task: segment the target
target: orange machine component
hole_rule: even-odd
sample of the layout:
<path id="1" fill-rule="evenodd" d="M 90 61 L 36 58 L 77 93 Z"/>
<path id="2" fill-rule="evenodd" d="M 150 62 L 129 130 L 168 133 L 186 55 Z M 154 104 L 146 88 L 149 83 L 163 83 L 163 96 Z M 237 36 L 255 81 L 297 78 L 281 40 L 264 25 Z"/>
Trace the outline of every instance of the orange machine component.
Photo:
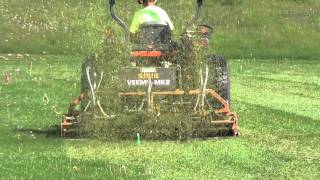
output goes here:
<path id="1" fill-rule="evenodd" d="M 132 51 L 131 53 L 131 57 L 160 57 L 162 54 L 162 52 L 160 51 Z"/>
<path id="2" fill-rule="evenodd" d="M 236 113 L 230 111 L 229 105 L 227 101 L 223 99 L 220 95 L 213 90 L 211 89 L 206 89 L 205 88 L 204 93 L 208 95 L 213 99 L 218 101 L 219 103 L 223 105 L 223 108 L 215 110 L 214 109 L 214 113 L 223 113 L 227 116 L 227 120 L 219 120 L 211 121 L 212 124 L 222 125 L 227 124 L 232 124 L 232 130 L 234 135 L 237 136 L 238 134 L 238 118 Z M 179 89 L 174 90 L 176 91 L 169 91 L 151 92 L 149 99 L 151 108 L 150 109 L 152 112 L 155 108 L 154 101 L 154 97 L 157 96 L 170 96 L 168 95 L 174 96 L 178 96 L 187 94 L 188 95 L 199 95 L 202 93 L 202 89 L 198 89 L 186 91 Z M 137 91 L 139 92 L 123 92 L 119 93 L 119 96 L 148 96 L 147 92 Z M 200 115 L 201 116 L 207 114 L 206 112 L 196 112 L 196 115 Z"/>

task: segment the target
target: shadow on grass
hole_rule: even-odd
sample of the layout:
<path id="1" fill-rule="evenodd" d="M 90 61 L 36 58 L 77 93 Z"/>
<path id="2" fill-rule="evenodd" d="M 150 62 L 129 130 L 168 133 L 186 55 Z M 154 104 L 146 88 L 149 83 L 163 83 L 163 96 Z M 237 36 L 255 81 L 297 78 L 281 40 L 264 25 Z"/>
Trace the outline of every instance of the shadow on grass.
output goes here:
<path id="1" fill-rule="evenodd" d="M 138 164 L 134 164 L 123 161 L 116 161 L 103 157 L 99 158 L 93 157 L 90 152 L 78 152 L 78 149 L 72 150 L 77 147 L 70 144 L 62 146 L 59 144 L 54 143 L 53 146 L 45 142 L 39 147 L 39 143 L 29 143 L 19 147 L 25 153 L 17 153 L 13 155 L 19 163 L 9 157 L 10 156 L 5 157 L 3 164 L 6 169 L 4 172 L 0 167 L 1 179 L 59 179 L 63 180 L 88 179 L 131 179 L 151 179 L 145 166 Z M 11 149 L 10 153 L 14 152 L 17 147 L 16 145 L 11 147 L 15 149 Z"/>
<path id="2" fill-rule="evenodd" d="M 129 164 L 125 161 L 121 162 L 115 162 L 109 159 L 92 159 L 86 160 L 74 158 L 72 158 L 73 167 L 72 168 L 71 171 L 77 171 L 77 176 L 81 179 L 121 179 L 126 180 L 139 179 L 143 180 L 152 178 L 148 171 L 142 166 L 138 163 L 133 164 Z"/>
<path id="3" fill-rule="evenodd" d="M 13 131 L 24 133 L 36 134 L 41 135 L 47 137 L 57 137 L 55 138 L 61 137 L 61 129 L 59 125 L 55 125 L 48 127 L 48 129 L 44 129 L 28 128 L 17 128 Z"/>
<path id="4" fill-rule="evenodd" d="M 239 116 L 239 121 L 240 127 L 242 127 L 256 131 L 260 131 L 263 133 L 277 134 L 281 136 L 300 136 L 311 137 L 320 135 L 319 129 L 320 121 L 306 116 L 297 115 L 297 114 L 293 112 L 289 112 L 277 109 L 277 107 L 272 108 L 242 101 L 237 101 L 238 107 L 233 108 L 236 109 L 242 109 L 238 106 L 242 106 L 246 107 L 238 112 Z"/>

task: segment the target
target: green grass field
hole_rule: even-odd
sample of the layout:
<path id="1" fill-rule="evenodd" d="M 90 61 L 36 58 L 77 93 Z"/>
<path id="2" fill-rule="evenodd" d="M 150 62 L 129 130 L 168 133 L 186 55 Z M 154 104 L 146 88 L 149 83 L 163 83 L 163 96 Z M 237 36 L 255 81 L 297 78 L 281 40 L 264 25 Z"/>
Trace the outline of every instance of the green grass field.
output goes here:
<path id="1" fill-rule="evenodd" d="M 147 141 L 142 138 L 142 145 L 136 145 L 135 140 L 119 141 L 109 141 L 94 139 L 64 139 L 54 135 L 54 127 L 60 123 L 61 114 L 67 110 L 70 101 L 79 95 L 80 87 L 80 73 L 82 60 L 91 53 L 101 52 L 105 28 L 110 27 L 114 30 L 114 35 L 121 43 L 125 43 L 121 29 L 109 17 L 105 0 L 58 0 L 54 1 L 32 0 L 0 0 L 0 180 L 40 180 L 44 179 L 71 180 L 104 179 L 274 179 L 320 179 L 320 58 L 320 4 L 318 0 L 205 0 L 205 8 L 200 22 L 215 26 L 215 35 L 211 40 L 210 52 L 224 55 L 230 59 L 232 110 L 238 112 L 241 136 L 237 138 L 209 139 L 205 140 L 193 139 L 186 141 Z M 159 0 L 159 4 L 169 12 L 176 27 L 175 35 L 179 35 L 194 9 L 193 0 L 179 1 Z M 140 8 L 137 4 L 128 5 L 119 0 L 117 9 L 126 22 L 130 22 L 133 12 Z M 8 85 L 3 84 L 3 72 L 10 72 L 13 81 Z"/>
<path id="2" fill-rule="evenodd" d="M 202 140 L 190 140 L 186 142 L 170 141 L 142 141 L 142 145 L 136 145 L 134 141 L 105 142 L 100 140 L 86 139 L 65 139 L 50 137 L 37 132 L 59 123 L 60 117 L 57 113 L 65 111 L 71 98 L 78 94 L 81 58 L 70 56 L 46 56 L 33 56 L 21 58 L 9 57 L 7 61 L 2 61 L 0 71 L 9 71 L 13 73 L 13 80 L 11 85 L 0 85 L 1 102 L 0 140 L 0 172 L 2 180 L 17 179 L 320 179 L 320 173 L 320 132 L 319 128 L 320 122 L 320 75 L 318 71 L 320 66 L 317 60 L 262 60 L 234 59 L 230 60 L 230 64 L 232 76 L 232 99 L 233 109 L 239 112 L 241 137 L 237 138 Z M 47 105 L 43 100 L 44 93 L 48 95 L 49 101 Z M 30 61 L 34 62 L 31 73 L 27 68 Z M 16 127 L 26 129 L 25 131 L 17 131 Z M 19 67 L 21 71 L 18 76 L 16 71 Z"/>

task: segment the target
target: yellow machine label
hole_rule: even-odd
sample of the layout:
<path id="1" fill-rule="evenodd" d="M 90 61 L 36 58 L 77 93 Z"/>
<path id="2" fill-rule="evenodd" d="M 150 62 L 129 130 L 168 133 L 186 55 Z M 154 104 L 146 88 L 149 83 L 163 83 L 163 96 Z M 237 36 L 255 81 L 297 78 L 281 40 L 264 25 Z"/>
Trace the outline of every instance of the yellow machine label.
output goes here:
<path id="1" fill-rule="evenodd" d="M 160 77 L 159 73 L 155 72 L 150 73 L 144 72 L 140 72 L 138 75 L 138 79 L 159 79 Z"/>

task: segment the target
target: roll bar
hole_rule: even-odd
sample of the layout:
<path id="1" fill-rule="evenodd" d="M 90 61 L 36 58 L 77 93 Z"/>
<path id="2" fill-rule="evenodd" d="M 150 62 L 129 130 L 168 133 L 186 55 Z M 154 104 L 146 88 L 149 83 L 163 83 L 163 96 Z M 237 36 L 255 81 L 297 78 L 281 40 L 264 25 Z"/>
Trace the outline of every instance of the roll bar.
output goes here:
<path id="1" fill-rule="evenodd" d="M 114 8 L 115 4 L 115 0 L 109 0 L 109 6 L 111 15 L 114 20 L 124 29 L 127 34 L 129 34 L 129 30 L 128 27 L 123 20 L 116 15 L 115 12 Z"/>
<path id="2" fill-rule="evenodd" d="M 187 25 L 187 27 L 191 26 L 193 24 L 197 21 L 200 16 L 200 15 L 202 8 L 203 4 L 203 0 L 197 0 L 197 7 L 196 14 L 195 15 Z"/>
<path id="3" fill-rule="evenodd" d="M 129 29 L 125 22 L 115 14 L 115 10 L 114 8 L 115 4 L 115 0 L 109 0 L 109 7 L 112 18 L 124 29 L 127 34 L 129 34 Z M 193 25 L 191 24 L 195 23 L 195 21 L 199 18 L 203 3 L 203 0 L 197 0 L 197 9 L 196 14 L 188 24 L 188 26 Z"/>

